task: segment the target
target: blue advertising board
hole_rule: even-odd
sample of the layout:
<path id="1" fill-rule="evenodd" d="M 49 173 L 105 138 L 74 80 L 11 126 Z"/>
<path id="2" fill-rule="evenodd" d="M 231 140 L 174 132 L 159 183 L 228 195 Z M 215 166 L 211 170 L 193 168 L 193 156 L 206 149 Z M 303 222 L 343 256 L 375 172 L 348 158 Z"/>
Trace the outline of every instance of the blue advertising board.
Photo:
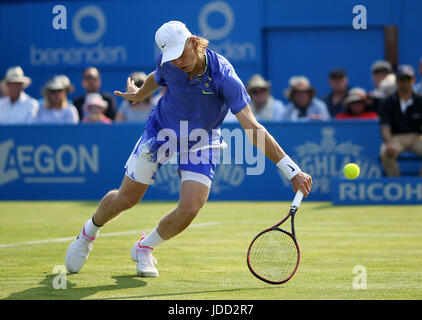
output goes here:
<path id="1" fill-rule="evenodd" d="M 338 179 L 333 179 L 332 188 L 332 200 L 334 205 L 348 205 L 391 204 L 401 205 L 406 204 L 414 205 L 415 204 L 422 205 L 422 179 L 419 177 L 415 177 L 411 178 L 407 177 L 405 178 L 391 178 L 369 179 L 358 179 L 354 180 Z"/>
<path id="2" fill-rule="evenodd" d="M 143 124 L 128 124 L 96 125 L 83 124 L 79 125 L 62 125 L 0 126 L 0 200 L 15 200 L 100 199 L 108 190 L 119 187 L 124 173 L 124 164 L 143 130 Z M 335 121 L 319 122 L 309 123 L 263 123 L 267 129 L 296 163 L 313 177 L 313 190 L 308 199 L 315 201 L 331 201 L 331 179 L 342 177 L 343 166 L 349 162 L 357 162 L 361 168 L 361 178 L 374 179 L 382 177 L 382 172 L 378 159 L 378 152 L 381 141 L 378 122 L 374 121 L 351 122 L 345 121 Z M 274 164 L 249 143 L 248 139 L 238 124 L 224 124 L 222 128 L 223 139 L 228 143 L 228 148 L 222 150 L 210 194 L 209 200 L 290 200 L 293 195 L 291 184 Z M 148 190 L 145 199 L 158 200 L 178 200 L 180 180 L 177 173 L 177 166 L 173 160 L 159 169 L 156 181 Z"/>
<path id="3" fill-rule="evenodd" d="M 74 84 L 78 93 L 83 89 L 80 85 L 82 70 L 89 66 L 96 66 L 101 71 L 103 86 L 106 90 L 111 91 L 122 87 L 128 75 L 137 70 L 149 73 L 155 69 L 155 58 L 159 51 L 155 43 L 155 32 L 164 23 L 170 20 L 179 20 L 184 22 L 193 34 L 203 36 L 210 40 L 210 48 L 222 54 L 235 65 L 240 76 L 244 78 L 257 71 L 261 61 L 261 34 L 259 26 L 262 7 L 259 0 L 242 1 L 236 0 L 228 2 L 220 1 L 212 1 L 208 2 L 185 0 L 182 5 L 177 1 L 69 1 L 61 4 L 53 2 L 8 3 L 0 6 L 0 21 L 4 27 L 0 31 L 0 42 L 12 44 L 0 52 L 0 66 L 2 73 L 11 65 L 21 65 L 27 75 L 33 78 L 33 85 L 28 88 L 26 92 L 35 97 L 39 96 L 42 85 L 55 74 L 65 73 Z M 252 20 L 243 12 L 253 12 L 256 17 Z M 15 46 L 13 39 L 18 39 Z"/>

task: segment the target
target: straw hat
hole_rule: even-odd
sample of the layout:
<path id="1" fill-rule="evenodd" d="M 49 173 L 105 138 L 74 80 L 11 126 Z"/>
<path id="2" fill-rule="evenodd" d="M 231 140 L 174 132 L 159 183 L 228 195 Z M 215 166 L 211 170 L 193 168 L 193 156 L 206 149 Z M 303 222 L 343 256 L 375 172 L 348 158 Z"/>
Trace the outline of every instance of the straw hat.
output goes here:
<path id="1" fill-rule="evenodd" d="M 290 100 L 292 100 L 292 96 L 294 92 L 299 91 L 306 91 L 310 93 L 311 97 L 311 98 L 315 96 L 316 92 L 316 91 L 312 86 L 311 88 L 310 82 L 308 78 L 304 76 L 294 76 L 289 79 L 289 88 L 284 91 L 285 96 Z"/>
<path id="2" fill-rule="evenodd" d="M 15 67 L 10 67 L 7 71 L 4 81 L 7 83 L 22 83 L 24 84 L 24 88 L 28 87 L 32 82 L 31 78 L 25 76 L 23 71 L 21 67 L 19 66 L 13 66 Z"/>
<path id="3" fill-rule="evenodd" d="M 68 93 L 72 93 L 74 91 L 74 87 L 70 80 L 67 76 L 62 74 L 63 75 L 58 75 L 54 77 L 58 79 L 58 80 L 63 82 Z"/>
<path id="4" fill-rule="evenodd" d="M 266 89 L 270 87 L 271 85 L 271 83 L 270 82 L 265 80 L 261 75 L 257 74 L 254 74 L 250 79 L 247 84 L 247 90 L 249 90 L 257 88 L 264 88 Z"/>

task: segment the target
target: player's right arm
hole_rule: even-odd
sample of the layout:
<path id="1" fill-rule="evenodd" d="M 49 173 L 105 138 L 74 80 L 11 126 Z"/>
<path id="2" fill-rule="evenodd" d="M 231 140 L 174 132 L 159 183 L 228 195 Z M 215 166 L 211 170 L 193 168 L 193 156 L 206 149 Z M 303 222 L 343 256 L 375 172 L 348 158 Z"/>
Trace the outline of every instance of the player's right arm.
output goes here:
<path id="1" fill-rule="evenodd" d="M 145 80 L 141 88 L 139 88 L 135 85 L 133 80 L 131 80 L 129 76 L 127 80 L 127 85 L 126 92 L 114 91 L 114 94 L 122 97 L 130 101 L 134 104 L 145 99 L 149 97 L 162 86 L 158 85 L 155 79 L 155 71 L 149 74 Z"/>
<path id="2" fill-rule="evenodd" d="M 307 197 L 311 190 L 312 186 L 312 177 L 306 173 L 301 171 L 299 167 L 288 157 L 281 147 L 268 131 L 257 121 L 248 104 L 247 106 L 237 113 L 236 116 L 242 127 L 248 135 L 250 142 L 262 152 L 268 158 L 274 162 L 282 171 L 291 182 L 294 191 L 301 190 L 305 197 Z M 258 136 L 259 132 L 264 135 L 263 143 L 258 143 Z"/>
<path id="3" fill-rule="evenodd" d="M 249 106 L 250 98 L 242 82 L 235 72 L 233 68 L 229 68 L 226 76 L 221 86 L 221 92 L 227 105 L 236 116 L 240 124 L 247 134 L 252 144 L 256 147 L 279 167 L 291 182 L 294 191 L 300 190 L 306 198 L 310 192 L 312 185 L 312 177 L 301 171 L 299 167 L 287 156 L 281 147 L 273 137 L 268 132 L 256 119 Z M 264 137 L 264 143 L 258 143 L 258 133 Z"/>

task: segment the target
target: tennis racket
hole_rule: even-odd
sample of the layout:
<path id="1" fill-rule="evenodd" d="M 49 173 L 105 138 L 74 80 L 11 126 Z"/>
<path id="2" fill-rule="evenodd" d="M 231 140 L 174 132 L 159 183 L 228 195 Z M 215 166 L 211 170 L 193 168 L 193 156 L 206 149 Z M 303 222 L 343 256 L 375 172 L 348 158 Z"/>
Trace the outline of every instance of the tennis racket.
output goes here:
<path id="1" fill-rule="evenodd" d="M 298 267 L 300 259 L 300 251 L 295 234 L 294 219 L 297 211 L 303 198 L 303 192 L 297 191 L 289 212 L 282 220 L 275 225 L 261 232 L 252 240 L 247 253 L 247 264 L 250 271 L 254 276 L 263 281 L 272 284 L 281 284 L 286 282 L 292 278 Z M 280 226 L 289 219 L 291 217 L 291 232 L 281 229 Z"/>

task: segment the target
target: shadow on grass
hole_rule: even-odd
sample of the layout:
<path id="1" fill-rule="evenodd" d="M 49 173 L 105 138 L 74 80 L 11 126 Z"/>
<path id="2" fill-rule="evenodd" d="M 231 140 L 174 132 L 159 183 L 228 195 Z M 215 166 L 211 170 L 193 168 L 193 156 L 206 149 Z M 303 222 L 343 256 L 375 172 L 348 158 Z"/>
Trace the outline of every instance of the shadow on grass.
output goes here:
<path id="1" fill-rule="evenodd" d="M 165 293 L 160 294 L 142 295 L 131 296 L 121 297 L 113 297 L 101 299 L 102 300 L 116 300 L 135 299 L 163 297 L 173 297 L 183 295 L 189 295 L 200 294 L 213 293 L 236 292 L 244 291 L 249 290 L 268 290 L 281 289 L 280 285 L 275 287 L 271 286 L 272 287 L 239 288 L 230 289 L 212 290 L 193 291 L 187 292 Z M 206 299 L 208 298 L 204 298 L 202 299 Z"/>
<path id="2" fill-rule="evenodd" d="M 333 209 L 334 207 L 332 203 L 327 203 L 325 202 L 314 206 L 313 210 L 320 210 Z"/>
<path id="3" fill-rule="evenodd" d="M 68 276 L 66 281 L 67 289 L 53 289 L 53 282 L 57 274 L 48 274 L 39 284 L 43 286 L 27 289 L 23 291 L 10 294 L 5 300 L 79 300 L 100 292 L 107 291 L 112 291 L 120 289 L 126 289 L 144 287 L 147 283 L 141 280 L 135 275 L 114 276 L 111 278 L 116 280 L 116 284 L 90 287 L 76 287 L 76 284 L 71 282 Z"/>

